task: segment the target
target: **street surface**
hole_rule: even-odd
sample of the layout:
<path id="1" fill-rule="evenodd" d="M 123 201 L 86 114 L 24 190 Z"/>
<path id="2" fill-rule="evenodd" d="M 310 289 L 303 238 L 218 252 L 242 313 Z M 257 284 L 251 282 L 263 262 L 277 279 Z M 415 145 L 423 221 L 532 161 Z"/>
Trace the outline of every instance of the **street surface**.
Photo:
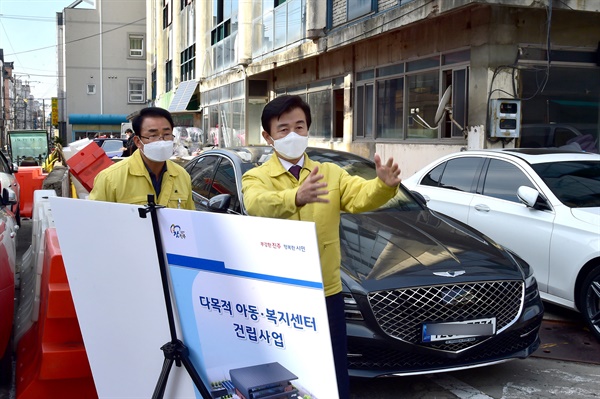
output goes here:
<path id="1" fill-rule="evenodd" d="M 600 343 L 586 330 L 579 314 L 547 304 L 541 333 L 542 345 L 532 356 L 524 360 L 514 360 L 488 367 L 444 373 L 439 373 L 422 376 L 392 377 L 376 379 L 351 379 L 351 399 L 535 399 L 539 398 L 578 399 L 600 398 Z M 19 232 L 17 261 L 20 262 L 22 255 L 30 245 L 32 220 L 25 219 Z M 15 399 L 14 386 L 0 386 L 0 399 Z"/>

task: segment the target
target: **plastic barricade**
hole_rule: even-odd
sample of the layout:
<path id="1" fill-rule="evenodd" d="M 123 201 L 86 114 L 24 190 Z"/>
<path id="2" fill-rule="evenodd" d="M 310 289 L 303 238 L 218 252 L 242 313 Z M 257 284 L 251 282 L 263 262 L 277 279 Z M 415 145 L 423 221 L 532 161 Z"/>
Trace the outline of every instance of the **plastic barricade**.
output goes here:
<path id="1" fill-rule="evenodd" d="M 16 373 L 16 399 L 43 398 L 98 398 L 78 323 L 55 228 L 49 226 L 43 236 L 43 252 L 41 278 L 39 289 L 39 313 L 36 320 L 18 341 L 16 355 L 17 364 Z"/>
<path id="2" fill-rule="evenodd" d="M 106 154 L 102 148 L 98 146 L 95 142 L 92 142 L 67 159 L 67 163 L 73 176 L 81 183 L 86 190 L 91 191 L 93 187 L 94 178 L 99 172 L 113 164 L 113 162 Z"/>
<path id="3" fill-rule="evenodd" d="M 20 201 L 19 208 L 21 217 L 31 217 L 33 208 L 34 196 L 34 191 L 42 189 L 43 182 L 47 175 L 48 174 L 43 173 L 42 167 L 36 166 L 26 167 L 20 166 L 15 176 L 20 186 Z"/>

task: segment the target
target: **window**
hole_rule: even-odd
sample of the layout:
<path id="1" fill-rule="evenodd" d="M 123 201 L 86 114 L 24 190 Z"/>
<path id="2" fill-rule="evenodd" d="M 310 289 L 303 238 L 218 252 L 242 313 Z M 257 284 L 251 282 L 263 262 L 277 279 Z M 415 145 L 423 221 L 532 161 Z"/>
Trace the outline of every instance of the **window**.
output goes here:
<path id="1" fill-rule="evenodd" d="M 157 91 L 157 73 L 155 69 L 152 72 L 151 77 L 152 81 L 151 84 L 152 96 L 152 100 L 156 99 Z"/>
<path id="2" fill-rule="evenodd" d="M 87 87 L 87 93 L 88 95 L 92 95 L 96 94 L 96 85 L 94 84 L 88 84 Z"/>
<path id="3" fill-rule="evenodd" d="M 172 17 L 171 0 L 163 0 L 163 29 L 165 29 L 171 25 L 172 21 Z"/>
<path id="4" fill-rule="evenodd" d="M 238 0 L 213 0 L 213 28 L 211 32 L 211 44 L 214 45 L 232 34 L 232 16 L 235 17 L 235 23 L 234 27 L 237 31 L 237 18 Z"/>
<path id="5" fill-rule="evenodd" d="M 194 0 L 180 0 L 180 10 L 183 10 L 187 5 L 192 4 Z"/>
<path id="6" fill-rule="evenodd" d="M 314 138 L 321 138 L 328 139 L 331 137 L 332 123 L 332 113 L 331 94 L 330 90 L 320 90 L 322 91 L 309 92 L 307 101 L 310 106 L 312 122 L 310 129 L 310 136 Z"/>
<path id="7" fill-rule="evenodd" d="M 573 127 L 585 134 L 581 127 L 586 128 L 597 139 L 599 130 L 600 110 L 598 103 L 600 96 L 600 69 L 597 65 L 584 64 L 578 65 L 572 61 L 572 65 L 566 66 L 551 66 L 548 70 L 545 65 L 525 65 L 519 69 L 520 83 L 522 90 L 521 97 L 528 100 L 523 102 L 521 137 L 520 147 L 532 146 L 561 145 L 567 137 L 561 135 L 553 129 L 543 132 L 541 127 L 537 128 L 538 131 L 534 138 L 530 138 L 534 124 L 538 126 L 553 124 Z M 590 148 L 591 151 L 598 152 L 598 141 L 594 148 Z M 551 57 L 553 64 L 556 59 Z M 552 136 L 553 130 L 555 137 Z"/>
<path id="8" fill-rule="evenodd" d="M 181 52 L 180 57 L 181 65 L 180 69 L 181 75 L 181 80 L 184 81 L 190 80 L 194 80 L 195 76 L 195 44 L 194 44 Z"/>
<path id="9" fill-rule="evenodd" d="M 210 40 L 212 47 L 212 65 L 215 72 L 221 71 L 231 66 L 236 62 L 235 47 L 235 42 L 237 37 L 238 17 L 238 0 L 213 0 L 212 28 L 210 32 Z"/>
<path id="10" fill-rule="evenodd" d="M 238 195 L 234 167 L 230 160 L 222 158 L 220 163 L 216 171 L 210 192 L 210 197 L 221 194 L 231 194 L 231 201 L 228 209 L 238 214 L 241 214 L 241 208 Z"/>
<path id="11" fill-rule="evenodd" d="M 403 119 L 404 95 L 404 78 L 397 78 L 378 82 L 377 97 L 377 130 L 379 133 L 379 137 L 386 138 L 395 138 L 403 136 Z"/>
<path id="12" fill-rule="evenodd" d="M 434 125 L 435 114 L 439 103 L 439 71 L 431 71 L 407 76 L 407 106 L 413 118 L 414 123 L 409 124 L 407 131 L 407 138 L 418 139 L 434 139 L 438 137 L 438 133 L 437 129 L 430 129 L 417 117 L 420 117 L 431 125 Z M 419 116 L 414 116 L 415 113 Z"/>
<path id="13" fill-rule="evenodd" d="M 356 99 L 357 107 L 356 114 L 357 112 L 357 123 L 356 136 L 364 138 L 373 138 L 374 102 L 374 85 L 370 82 L 369 84 L 358 86 Z"/>
<path id="14" fill-rule="evenodd" d="M 300 41 L 305 37 L 306 16 L 305 12 L 306 8 L 306 0 L 263 0 L 262 2 L 257 0 L 254 4 L 254 15 L 258 15 L 253 21 L 254 30 L 253 31 L 252 41 L 253 57 L 257 57 L 278 49 Z"/>
<path id="15" fill-rule="evenodd" d="M 172 64 L 172 60 L 168 60 L 166 64 L 165 69 L 165 92 L 170 92 L 173 87 L 173 77 Z"/>
<path id="16" fill-rule="evenodd" d="M 208 199 L 210 195 L 210 187 L 214 173 L 218 160 L 218 158 L 214 156 L 207 156 L 199 159 L 190 171 L 192 190 L 195 194 L 204 197 L 201 199 Z"/>
<path id="17" fill-rule="evenodd" d="M 517 191 L 520 186 L 526 186 L 534 188 L 534 186 L 525 174 L 516 166 L 508 162 L 494 159 L 492 159 L 489 164 L 483 188 L 483 195 L 519 203 L 521 203 L 517 196 Z"/>
<path id="18" fill-rule="evenodd" d="M 480 170 L 484 160 L 483 158 L 473 157 L 462 157 L 448 161 L 445 165 L 439 186 L 444 188 L 449 189 L 467 192 L 472 192 L 476 186 L 479 179 Z M 427 185 L 427 181 L 435 181 L 437 177 L 436 174 L 440 172 L 437 167 L 424 179 L 423 183 Z"/>
<path id="19" fill-rule="evenodd" d="M 138 58 L 143 58 L 145 49 L 144 48 L 144 35 L 140 34 L 129 34 L 129 57 Z"/>
<path id="20" fill-rule="evenodd" d="M 354 134 L 356 139 L 387 140 L 407 140 L 464 139 L 464 133 L 446 116 L 440 123 L 440 128 L 436 128 L 435 116 L 442 95 L 447 86 L 452 85 L 452 97 L 453 117 L 461 126 L 465 126 L 467 121 L 468 73 L 469 49 L 452 53 L 432 56 L 404 63 L 394 64 L 357 72 L 355 76 L 355 125 Z"/>
<path id="21" fill-rule="evenodd" d="M 145 79 L 133 78 L 128 78 L 128 103 L 145 103 Z"/>
<path id="22" fill-rule="evenodd" d="M 371 0 L 347 0 L 347 20 L 349 21 L 359 17 L 367 14 L 374 10 L 376 1 Z"/>

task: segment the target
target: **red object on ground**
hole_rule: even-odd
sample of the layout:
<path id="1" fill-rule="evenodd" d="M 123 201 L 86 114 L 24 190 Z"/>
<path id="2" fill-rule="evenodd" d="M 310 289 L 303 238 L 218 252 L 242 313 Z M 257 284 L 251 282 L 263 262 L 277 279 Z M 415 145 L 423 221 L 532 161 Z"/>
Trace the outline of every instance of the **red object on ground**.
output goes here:
<path id="1" fill-rule="evenodd" d="M 20 166 L 15 176 L 20 186 L 20 194 L 19 205 L 20 215 L 23 217 L 32 217 L 34 193 L 34 191 L 42 189 L 43 182 L 47 175 L 43 173 L 42 167 L 36 166 L 25 167 Z"/>
<path id="2" fill-rule="evenodd" d="M 39 318 L 22 337 L 17 344 L 16 399 L 59 398 L 98 398 L 79 326 L 71 294 L 55 228 L 48 228 L 45 233 L 43 270 L 41 280 Z"/>
<path id="3" fill-rule="evenodd" d="M 93 187 L 94 178 L 99 172 L 113 164 L 113 161 L 106 155 L 105 151 L 94 142 L 91 142 L 68 159 L 67 162 L 71 172 L 78 180 L 82 184 L 86 190 L 91 191 Z"/>

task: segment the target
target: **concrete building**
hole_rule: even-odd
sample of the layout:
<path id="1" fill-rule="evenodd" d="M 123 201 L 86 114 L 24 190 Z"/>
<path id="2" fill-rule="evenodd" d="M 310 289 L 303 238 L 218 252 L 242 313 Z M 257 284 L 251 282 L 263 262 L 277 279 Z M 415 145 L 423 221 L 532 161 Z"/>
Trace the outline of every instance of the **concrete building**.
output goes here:
<path id="1" fill-rule="evenodd" d="M 69 142 L 80 138 L 98 135 L 120 135 L 121 123 L 128 122 L 127 116 L 147 106 L 146 79 L 146 3 L 142 0 L 131 1 L 103 0 L 89 1 L 77 0 L 57 14 L 58 60 L 59 77 L 57 94 L 59 110 L 58 124 L 61 138 Z"/>
<path id="2" fill-rule="evenodd" d="M 302 95 L 313 108 L 310 145 L 346 150 L 371 158 L 376 151 L 385 158 L 392 155 L 399 162 L 405 178 L 428 162 L 444 154 L 467 149 L 521 146 L 518 134 L 536 124 L 546 126 L 555 123 L 587 126 L 598 137 L 600 86 L 600 1 L 588 0 L 210 0 L 147 0 L 148 96 L 156 105 L 172 110 L 179 125 L 198 127 L 198 141 L 226 146 L 261 143 L 260 113 L 267 101 L 283 93 Z"/>

